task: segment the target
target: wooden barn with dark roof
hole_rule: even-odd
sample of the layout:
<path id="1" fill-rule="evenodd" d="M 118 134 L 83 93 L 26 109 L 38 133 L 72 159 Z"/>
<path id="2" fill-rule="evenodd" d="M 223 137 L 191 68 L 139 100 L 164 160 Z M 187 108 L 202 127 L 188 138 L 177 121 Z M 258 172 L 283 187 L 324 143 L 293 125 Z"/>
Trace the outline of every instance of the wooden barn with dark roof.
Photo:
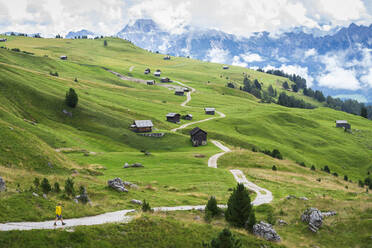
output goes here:
<path id="1" fill-rule="evenodd" d="M 177 113 L 168 113 L 166 116 L 167 121 L 175 123 L 179 123 L 180 121 L 181 115 Z"/>
<path id="2" fill-rule="evenodd" d="M 190 131 L 190 133 L 191 141 L 194 147 L 202 146 L 203 145 L 207 145 L 207 132 L 197 127 L 196 127 Z"/>

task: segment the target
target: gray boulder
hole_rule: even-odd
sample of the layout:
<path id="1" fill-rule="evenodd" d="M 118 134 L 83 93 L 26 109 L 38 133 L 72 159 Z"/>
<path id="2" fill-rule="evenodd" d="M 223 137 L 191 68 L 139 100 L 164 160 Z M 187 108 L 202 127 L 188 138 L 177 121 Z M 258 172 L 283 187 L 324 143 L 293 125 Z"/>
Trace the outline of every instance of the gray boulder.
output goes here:
<path id="1" fill-rule="evenodd" d="M 86 189 L 84 186 L 84 190 L 79 196 L 78 194 L 75 198 L 75 200 L 82 202 L 84 204 L 88 203 L 89 201 L 90 203 L 90 200 L 87 193 Z"/>
<path id="2" fill-rule="evenodd" d="M 125 187 L 124 183 L 123 182 L 120 178 L 116 178 L 108 181 L 108 186 L 112 188 L 117 191 L 122 192 L 128 192 L 128 191 Z"/>
<path id="3" fill-rule="evenodd" d="M 308 198 L 306 197 L 299 197 L 300 200 L 308 201 Z"/>
<path id="4" fill-rule="evenodd" d="M 37 193 L 33 192 L 32 195 L 36 197 L 40 197 L 39 196 Z"/>
<path id="5" fill-rule="evenodd" d="M 43 197 L 43 198 L 47 199 L 47 196 L 44 192 Z"/>
<path id="6" fill-rule="evenodd" d="M 142 201 L 134 199 L 133 200 L 132 198 L 131 203 L 139 205 L 142 205 L 143 204 Z"/>
<path id="7" fill-rule="evenodd" d="M 289 224 L 285 221 L 280 219 L 279 221 L 278 219 L 278 224 L 282 226 L 284 225 L 288 225 Z"/>
<path id="8" fill-rule="evenodd" d="M 327 212 L 322 212 L 322 216 L 323 218 L 326 217 L 333 216 L 337 214 L 337 212 L 335 211 L 329 211 Z"/>
<path id="9" fill-rule="evenodd" d="M 321 226 L 322 225 L 323 217 L 321 211 L 315 208 L 308 208 L 301 216 L 301 220 L 304 222 L 308 223 L 309 227 L 309 229 L 313 232 L 317 232 Z"/>
<path id="10" fill-rule="evenodd" d="M 6 191 L 6 184 L 4 180 L 3 181 L 2 177 L 0 177 L 0 192 Z"/>
<path id="11" fill-rule="evenodd" d="M 129 165 L 131 164 L 125 163 L 123 167 L 124 168 L 132 168 L 130 167 L 134 168 L 145 167 L 140 163 L 136 163 Z"/>
<path id="12" fill-rule="evenodd" d="M 126 162 L 123 167 L 124 168 L 129 168 L 131 166 Z"/>
<path id="13" fill-rule="evenodd" d="M 292 199 L 296 199 L 296 196 L 292 195 L 289 195 L 285 198 L 288 200 Z"/>
<path id="14" fill-rule="evenodd" d="M 145 167 L 140 163 L 135 163 L 130 166 L 132 167 Z"/>
<path id="15" fill-rule="evenodd" d="M 257 236 L 259 236 L 269 241 L 276 241 L 274 242 L 280 241 L 280 237 L 273 228 L 272 225 L 262 221 L 260 221 L 260 222 L 254 225 L 253 228 L 253 234 Z"/>

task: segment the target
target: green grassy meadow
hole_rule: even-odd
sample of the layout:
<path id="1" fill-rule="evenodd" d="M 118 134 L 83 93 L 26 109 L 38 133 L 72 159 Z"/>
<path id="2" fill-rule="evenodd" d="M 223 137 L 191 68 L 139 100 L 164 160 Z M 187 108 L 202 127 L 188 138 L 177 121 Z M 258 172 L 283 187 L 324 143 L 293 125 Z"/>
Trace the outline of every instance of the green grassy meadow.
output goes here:
<path id="1" fill-rule="evenodd" d="M 276 217 L 285 219 L 290 225 L 283 227 L 276 227 L 283 240 L 281 244 L 287 247 L 334 247 L 335 237 L 342 237 L 346 247 L 363 247 L 371 230 L 372 199 L 365 189 L 358 187 L 357 181 L 366 177 L 368 171 L 372 171 L 372 122 L 357 116 L 323 107 L 312 99 L 296 93 L 289 93 L 319 107 L 311 110 L 288 108 L 274 104 L 261 103 L 253 96 L 245 92 L 225 87 L 227 82 L 242 84 L 244 74 L 263 83 L 265 88 L 271 85 L 280 92 L 282 82 L 288 79 L 235 66 L 223 71 L 222 65 L 178 57 L 164 62 L 163 55 L 147 52 L 126 41 L 115 38 L 105 38 L 109 46 L 103 47 L 103 39 L 91 40 L 43 39 L 10 36 L 4 45 L 10 49 L 0 49 L 0 175 L 7 183 L 8 191 L 0 193 L 0 222 L 17 221 L 37 221 L 53 219 L 56 202 L 63 201 L 65 218 L 80 217 L 124 209 L 139 208 L 130 203 L 131 199 L 148 200 L 152 206 L 203 205 L 212 194 L 224 205 L 236 183 L 228 169 L 241 169 L 252 182 L 273 192 L 274 200 L 270 205 Z M 193 224 L 186 214 L 185 220 L 179 221 L 150 216 L 132 223 L 92 227 L 80 227 L 71 233 L 63 231 L 40 231 L 0 233 L 0 242 L 10 247 L 16 247 L 12 240 L 16 238 L 22 239 L 19 247 L 26 247 L 32 236 L 39 235 L 30 247 L 38 247 L 49 240 L 58 239 L 62 245 L 68 241 L 76 247 L 94 247 L 89 238 L 100 232 L 105 232 L 98 245 L 109 247 L 120 241 L 130 247 L 192 247 L 204 240 L 209 240 L 218 232 L 203 223 Z M 32 196 L 30 188 L 35 177 L 48 178 L 51 183 L 58 182 L 63 187 L 67 177 L 74 178 L 76 186 L 85 185 L 92 201 L 92 205 L 83 205 L 64 198 L 62 193 L 50 193 L 47 199 Z M 187 97 L 177 96 L 166 87 L 152 86 L 122 80 L 104 69 L 109 69 L 130 77 L 159 80 L 155 76 L 142 74 L 147 66 L 153 71 L 161 69 L 162 75 L 186 84 L 196 89 L 187 107 L 179 106 Z M 218 139 L 233 150 L 219 159 L 218 169 L 207 168 L 208 157 L 221 151 L 210 143 L 203 147 L 192 147 L 188 133 L 195 125 L 207 131 L 209 139 Z M 311 234 L 299 220 L 301 212 L 308 206 L 338 210 L 339 215 L 326 220 L 325 227 L 316 235 Z M 214 107 L 227 116 L 187 127 L 175 133 L 169 131 L 179 125 L 167 122 L 165 116 L 168 112 L 191 113 L 195 122 L 210 117 L 204 114 L 203 107 Z M 156 132 L 164 132 L 166 136 L 159 138 L 139 136 L 128 129 L 135 119 L 152 119 Z M 140 187 L 125 194 L 116 193 L 107 187 L 107 180 L 117 177 L 135 183 Z M 80 98 L 76 109 L 68 108 L 64 102 L 66 91 L 73 87 Z M 253 147 L 263 150 L 279 149 L 285 159 L 277 160 L 261 153 L 250 151 Z M 337 119 L 348 120 L 352 127 L 351 134 L 335 127 Z M 240 233 L 246 247 L 261 242 L 250 235 Z M 309 201 L 305 203 L 298 200 L 288 201 L 284 198 L 290 194 L 309 197 Z M 125 162 L 131 163 L 140 162 L 145 168 L 122 169 Z M 173 229 L 175 234 L 161 240 L 162 226 L 167 230 Z M 152 245 L 145 240 L 135 246 L 132 240 L 145 238 L 156 240 Z M 137 236 L 120 235 L 121 233 L 136 232 L 137 224 L 143 227 Z M 339 177 L 320 171 L 326 164 Z M 263 220 L 268 209 L 257 207 L 258 215 Z M 33 55 L 11 51 L 12 47 L 35 54 Z M 68 61 L 59 60 L 60 55 L 68 55 Z M 63 110 L 71 111 L 72 117 L 62 114 Z M 153 236 L 146 234 L 144 230 L 155 230 Z M 283 217 L 279 215 L 280 209 L 289 214 Z M 345 174 L 352 182 L 342 181 Z M 51 76 L 49 72 L 58 72 L 59 76 Z M 273 165 L 278 166 L 278 171 L 271 171 Z M 346 228 L 352 222 L 357 228 Z M 309 170 L 312 165 L 316 167 L 315 171 Z M 307 167 L 299 166 L 303 161 Z M 181 124 L 190 122 L 182 119 Z M 147 156 L 142 151 L 151 152 Z M 193 240 L 190 244 L 183 240 Z"/>

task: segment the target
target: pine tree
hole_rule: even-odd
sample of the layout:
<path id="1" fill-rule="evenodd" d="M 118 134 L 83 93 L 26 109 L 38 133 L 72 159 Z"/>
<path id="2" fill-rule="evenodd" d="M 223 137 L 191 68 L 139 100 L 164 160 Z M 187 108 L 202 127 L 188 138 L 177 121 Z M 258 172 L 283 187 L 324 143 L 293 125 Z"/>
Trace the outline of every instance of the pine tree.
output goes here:
<path id="1" fill-rule="evenodd" d="M 69 178 L 65 181 L 65 191 L 68 196 L 74 196 L 75 194 L 74 183 L 73 179 Z"/>
<path id="2" fill-rule="evenodd" d="M 36 177 L 35 176 L 33 183 L 37 191 L 38 187 L 39 189 L 40 183 L 40 179 Z"/>
<path id="3" fill-rule="evenodd" d="M 142 211 L 145 212 L 152 212 L 152 210 L 150 204 L 144 200 L 142 206 Z"/>
<path id="4" fill-rule="evenodd" d="M 218 216 L 220 213 L 221 212 L 217 205 L 217 202 L 215 197 L 213 196 L 211 196 L 207 203 L 207 204 L 205 209 L 206 215 L 208 211 L 209 212 L 212 218 L 213 217 Z"/>
<path id="5" fill-rule="evenodd" d="M 253 211 L 249 194 L 247 190 L 244 186 L 243 184 L 239 183 L 236 188 L 235 188 L 228 201 L 227 208 L 225 215 L 226 220 L 232 225 L 238 227 L 244 227 L 252 211 Z"/>
<path id="6" fill-rule="evenodd" d="M 104 40 L 104 46 L 107 47 L 108 45 L 108 44 L 107 40 Z"/>
<path id="7" fill-rule="evenodd" d="M 344 180 L 347 181 L 348 181 L 348 176 L 346 175 L 344 175 Z"/>
<path id="8" fill-rule="evenodd" d="M 277 171 L 277 167 L 274 165 L 273 164 L 272 169 L 273 171 Z"/>
<path id="9" fill-rule="evenodd" d="M 328 173 L 330 173 L 330 169 L 327 165 L 323 167 L 325 168 L 322 170 Z"/>
<path id="10" fill-rule="evenodd" d="M 271 84 L 268 88 L 268 92 L 269 96 L 274 97 L 275 97 L 275 92 Z"/>
<path id="11" fill-rule="evenodd" d="M 364 105 L 361 109 L 361 115 L 360 113 L 361 117 L 363 117 L 368 119 L 368 112 L 366 107 Z"/>
<path id="12" fill-rule="evenodd" d="M 54 187 L 53 191 L 57 193 L 58 193 L 62 190 L 60 190 L 60 186 L 58 182 L 56 182 L 54 183 Z"/>
<path id="13" fill-rule="evenodd" d="M 52 189 L 50 184 L 47 178 L 44 178 L 41 183 L 41 188 L 44 194 L 48 194 Z"/>
<path id="14" fill-rule="evenodd" d="M 207 247 L 214 248 L 241 248 L 242 246 L 241 241 L 233 235 L 229 229 L 226 228 L 221 231 L 221 232 L 218 236 L 218 237 L 212 240 L 210 245 L 207 245 Z"/>
<path id="15" fill-rule="evenodd" d="M 289 90 L 289 87 L 288 82 L 285 81 L 282 85 L 283 88 L 287 90 L 288 88 Z"/>
<path id="16" fill-rule="evenodd" d="M 66 92 L 66 96 L 65 101 L 68 106 L 72 108 L 75 108 L 77 106 L 78 100 L 78 96 L 73 88 L 70 88 L 68 92 Z"/>
<path id="17" fill-rule="evenodd" d="M 312 165 L 311 168 L 311 170 L 315 171 L 316 169 L 314 165 Z"/>

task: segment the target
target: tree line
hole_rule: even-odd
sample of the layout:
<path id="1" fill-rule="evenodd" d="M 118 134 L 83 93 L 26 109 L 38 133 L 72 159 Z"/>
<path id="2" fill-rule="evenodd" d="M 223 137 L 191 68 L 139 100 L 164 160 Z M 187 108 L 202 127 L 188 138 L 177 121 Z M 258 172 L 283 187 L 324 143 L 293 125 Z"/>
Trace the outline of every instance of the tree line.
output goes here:
<path id="1" fill-rule="evenodd" d="M 339 98 L 334 98 L 330 96 L 325 97 L 322 91 L 318 90 L 314 90 L 307 86 L 306 79 L 298 75 L 294 74 L 288 74 L 281 70 L 275 70 L 271 69 L 266 71 L 260 68 L 256 70 L 258 71 L 274 75 L 279 76 L 285 77 L 294 82 L 290 87 L 287 81 L 282 84 L 283 88 L 287 90 L 292 89 L 293 92 L 298 92 L 302 90 L 303 95 L 313 98 L 319 102 L 324 103 L 328 107 L 337 110 L 357 115 L 360 115 L 365 118 L 372 119 L 372 106 L 367 106 L 363 103 L 351 99 L 343 100 Z M 304 104 L 298 102 L 300 105 Z M 287 101 L 286 97 L 283 98 Z M 292 101 L 295 102 L 293 98 Z"/>

